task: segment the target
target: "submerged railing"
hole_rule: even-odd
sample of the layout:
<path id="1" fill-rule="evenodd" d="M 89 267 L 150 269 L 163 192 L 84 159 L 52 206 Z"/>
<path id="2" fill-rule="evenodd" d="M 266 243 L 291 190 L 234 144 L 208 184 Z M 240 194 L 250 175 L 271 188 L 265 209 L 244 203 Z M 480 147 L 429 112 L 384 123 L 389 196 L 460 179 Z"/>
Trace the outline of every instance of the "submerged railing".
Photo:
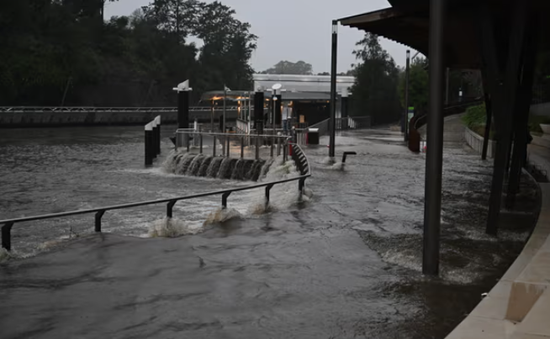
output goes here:
<path id="1" fill-rule="evenodd" d="M 166 218 L 173 218 L 173 208 L 177 202 L 187 200 L 211 196 L 221 195 L 222 199 L 222 209 L 227 208 L 227 199 L 232 193 L 265 187 L 265 203 L 268 208 L 270 199 L 270 190 L 276 185 L 294 181 L 298 181 L 300 194 L 301 198 L 305 184 L 305 180 L 312 175 L 307 158 L 299 146 L 295 144 L 291 144 L 292 148 L 292 154 L 301 173 L 301 175 L 297 177 L 249 186 L 204 193 L 186 196 L 156 200 L 108 206 L 90 209 L 57 213 L 52 214 L 0 220 L 1 228 L 1 244 L 4 249 L 11 251 L 11 230 L 16 223 L 59 218 L 78 215 L 91 214 L 95 213 L 95 233 L 102 233 L 102 219 L 106 212 L 114 210 L 126 209 L 136 207 L 161 204 L 166 203 Z"/>

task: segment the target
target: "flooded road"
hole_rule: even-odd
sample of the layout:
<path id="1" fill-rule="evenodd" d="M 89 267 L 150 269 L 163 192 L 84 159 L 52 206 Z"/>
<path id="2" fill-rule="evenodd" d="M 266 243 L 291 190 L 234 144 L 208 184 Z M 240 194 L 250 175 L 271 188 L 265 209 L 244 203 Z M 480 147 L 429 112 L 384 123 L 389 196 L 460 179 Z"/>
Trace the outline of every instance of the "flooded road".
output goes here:
<path id="1" fill-rule="evenodd" d="M 164 215 L 164 206 L 108 213 L 104 218 L 106 235 L 92 235 L 93 216 L 15 225 L 13 233 L 17 257 L 35 255 L 27 259 L 11 259 L 0 267 L 0 338 L 110 337 L 124 338 L 444 338 L 480 300 L 480 294 L 488 291 L 521 250 L 533 218 L 527 213 L 519 223 L 507 223 L 497 239 L 484 235 L 492 165 L 460 144 L 446 144 L 444 156 L 442 234 L 442 277 L 435 279 L 421 276 L 422 233 L 425 154 L 411 154 L 400 142 L 401 136 L 388 131 L 373 130 L 347 133 L 337 137 L 337 153 L 354 150 L 359 155 L 348 158 L 346 166 L 327 164 L 327 146 L 305 148 L 314 176 L 305 183 L 312 195 L 299 203 L 296 182 L 272 190 L 273 211 L 258 214 L 257 205 L 262 202 L 263 190 L 230 195 L 229 206 L 235 217 L 220 224 L 216 218 L 205 224 L 211 213 L 219 212 L 219 197 L 179 203 L 174 213 L 184 234 L 194 234 L 172 239 L 146 237 Z M 164 173 L 159 162 L 153 169 L 143 169 L 141 128 L 82 129 L 4 131 L 0 140 L 0 182 L 4 193 L 0 198 L 2 218 L 38 214 L 183 195 L 249 184 L 235 181 L 179 176 Z M 524 180 L 519 206 L 526 211 L 534 209 L 536 189 Z M 268 174 L 271 178 L 296 175 L 274 166 Z M 163 155 L 169 154 L 169 143 L 163 144 Z M 78 239 L 58 240 L 79 235 Z"/>

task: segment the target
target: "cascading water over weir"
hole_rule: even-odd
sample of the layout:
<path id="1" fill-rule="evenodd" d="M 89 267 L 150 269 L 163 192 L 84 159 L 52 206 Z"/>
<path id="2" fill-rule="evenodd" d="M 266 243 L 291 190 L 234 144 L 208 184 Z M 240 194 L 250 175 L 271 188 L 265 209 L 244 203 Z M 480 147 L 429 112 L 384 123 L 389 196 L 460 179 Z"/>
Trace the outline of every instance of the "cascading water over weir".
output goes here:
<path id="1" fill-rule="evenodd" d="M 180 153 L 175 153 L 170 155 L 164 163 L 164 167 L 167 172 L 182 175 L 238 180 L 249 181 L 256 181 L 265 175 L 268 171 L 273 162 L 273 159 L 267 160 L 233 159 L 235 158 L 205 156 L 204 154 Z"/>

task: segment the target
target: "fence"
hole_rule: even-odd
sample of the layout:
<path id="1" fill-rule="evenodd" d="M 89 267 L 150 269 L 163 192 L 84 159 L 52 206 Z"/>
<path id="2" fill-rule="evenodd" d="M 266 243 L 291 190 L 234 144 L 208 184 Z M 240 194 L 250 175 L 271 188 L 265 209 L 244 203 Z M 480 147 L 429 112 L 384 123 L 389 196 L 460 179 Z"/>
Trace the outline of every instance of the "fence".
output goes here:
<path id="1" fill-rule="evenodd" d="M 173 208 L 177 202 L 204 197 L 221 195 L 223 209 L 227 208 L 227 200 L 230 195 L 235 192 L 245 191 L 258 188 L 265 188 L 265 201 L 266 207 L 269 206 L 270 198 L 270 190 L 276 185 L 291 182 L 298 181 L 298 188 L 300 192 L 300 199 L 302 194 L 306 179 L 312 175 L 307 158 L 299 146 L 295 144 L 291 144 L 293 156 L 297 154 L 300 165 L 300 169 L 301 175 L 297 177 L 249 186 L 211 192 L 165 199 L 140 202 L 108 206 L 90 209 L 66 212 L 4 220 L 0 220 L 1 230 L 1 239 L 2 247 L 10 252 L 12 248 L 11 237 L 11 233 L 13 226 L 17 223 L 66 217 L 78 215 L 91 214 L 95 214 L 95 225 L 94 229 L 96 233 L 102 233 L 102 219 L 106 212 L 110 211 L 151 205 L 166 204 L 166 218 L 173 218 Z"/>

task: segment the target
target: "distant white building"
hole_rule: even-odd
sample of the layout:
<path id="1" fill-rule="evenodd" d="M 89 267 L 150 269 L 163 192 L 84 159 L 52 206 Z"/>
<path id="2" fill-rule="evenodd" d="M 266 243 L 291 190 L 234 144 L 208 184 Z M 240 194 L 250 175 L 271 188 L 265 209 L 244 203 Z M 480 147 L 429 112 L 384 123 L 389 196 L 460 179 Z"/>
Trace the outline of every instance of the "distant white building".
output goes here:
<path id="1" fill-rule="evenodd" d="M 292 75 L 270 74 L 253 74 L 254 84 L 255 91 L 268 91 L 273 85 L 278 83 L 282 84 L 282 88 L 288 92 L 307 92 L 326 93 L 330 94 L 330 76 L 306 75 Z M 347 98 L 350 88 L 354 83 L 355 78 L 352 76 L 337 76 L 337 94 Z"/>

